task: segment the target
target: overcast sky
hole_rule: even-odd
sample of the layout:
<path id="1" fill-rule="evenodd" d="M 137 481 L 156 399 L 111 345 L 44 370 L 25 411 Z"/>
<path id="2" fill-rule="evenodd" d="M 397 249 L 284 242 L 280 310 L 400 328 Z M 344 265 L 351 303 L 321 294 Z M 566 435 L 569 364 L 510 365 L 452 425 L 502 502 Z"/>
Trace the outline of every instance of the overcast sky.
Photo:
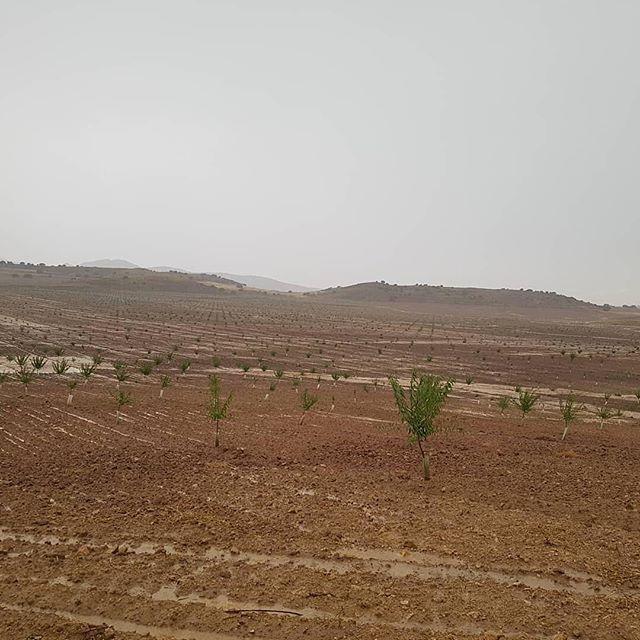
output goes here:
<path id="1" fill-rule="evenodd" d="M 639 0 L 457 1 L 153 0 L 69 1 L 0 0 L 0 258 L 57 263 L 121 257 L 145 266 L 170 265 L 189 269 L 261 274 L 314 287 L 368 280 L 555 290 L 598 301 L 640 303 L 640 4 Z"/>

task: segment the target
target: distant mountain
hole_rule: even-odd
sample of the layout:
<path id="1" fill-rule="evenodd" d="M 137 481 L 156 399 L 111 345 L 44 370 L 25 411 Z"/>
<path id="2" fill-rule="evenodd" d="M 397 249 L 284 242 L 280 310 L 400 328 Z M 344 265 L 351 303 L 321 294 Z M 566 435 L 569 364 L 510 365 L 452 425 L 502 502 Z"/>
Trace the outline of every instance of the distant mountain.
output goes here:
<path id="1" fill-rule="evenodd" d="M 355 284 L 348 286 L 325 289 L 309 295 L 325 297 L 331 299 L 357 302 L 396 303 L 434 303 L 438 304 L 547 309 L 596 309 L 600 306 L 576 298 L 548 291 L 535 291 L 531 289 L 493 289 L 466 287 L 449 287 L 423 284 L 409 285 L 389 284 L 381 281 Z M 605 304 L 602 308 L 609 307 Z"/>
<path id="2" fill-rule="evenodd" d="M 149 267 L 150 270 L 157 272 L 165 273 L 170 272 L 185 273 L 189 273 L 185 270 L 179 268 L 162 265 L 162 266 Z"/>
<path id="3" fill-rule="evenodd" d="M 221 278 L 220 282 L 224 281 L 230 284 L 234 284 L 239 283 L 251 288 L 265 290 L 269 291 L 303 293 L 316 291 L 317 289 L 300 285 L 279 281 L 275 279 L 261 276 L 249 275 L 237 275 L 221 272 L 202 272 L 199 274 Z M 142 267 L 126 260 L 118 259 L 102 259 L 83 263 L 79 266 L 88 267 L 119 269 L 128 269 L 147 268 L 152 271 L 163 273 L 171 272 L 185 274 L 195 274 L 196 272 L 188 271 L 181 268 L 163 265 L 152 267 Z"/>
<path id="4" fill-rule="evenodd" d="M 80 266 L 87 267 L 105 268 L 118 269 L 131 269 L 142 268 L 137 265 L 126 260 L 118 259 L 102 259 L 98 260 L 92 261 L 82 263 Z"/>
<path id="5" fill-rule="evenodd" d="M 253 275 L 242 275 L 219 272 L 215 274 L 246 285 L 248 287 L 270 291 L 302 293 L 317 291 L 316 289 L 300 285 L 283 282 L 278 280 L 266 277 Z"/>

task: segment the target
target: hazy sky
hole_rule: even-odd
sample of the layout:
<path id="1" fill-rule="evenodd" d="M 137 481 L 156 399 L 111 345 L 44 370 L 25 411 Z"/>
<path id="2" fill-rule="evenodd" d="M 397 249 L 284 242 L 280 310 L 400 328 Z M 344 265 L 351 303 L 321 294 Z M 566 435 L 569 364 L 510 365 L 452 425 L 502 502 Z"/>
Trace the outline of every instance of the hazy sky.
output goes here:
<path id="1" fill-rule="evenodd" d="M 112 257 L 143 264 L 260 274 L 317 287 L 365 280 L 548 289 L 601 301 L 640 303 L 640 2 L 636 0 L 501 0 L 435 1 L 121 0 L 0 0 L 0 258 L 60 263 Z"/>

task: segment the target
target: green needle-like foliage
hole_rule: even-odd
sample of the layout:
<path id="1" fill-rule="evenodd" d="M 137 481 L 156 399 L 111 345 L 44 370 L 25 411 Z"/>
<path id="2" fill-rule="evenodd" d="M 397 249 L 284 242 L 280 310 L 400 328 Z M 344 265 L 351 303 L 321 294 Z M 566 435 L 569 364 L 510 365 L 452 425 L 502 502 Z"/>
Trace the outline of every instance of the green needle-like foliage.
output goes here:
<path id="1" fill-rule="evenodd" d="M 67 401 L 67 405 L 71 405 L 73 400 L 73 392 L 77 385 L 77 380 L 73 379 L 71 379 L 67 381 L 68 393 Z"/>
<path id="2" fill-rule="evenodd" d="M 123 391 L 118 391 L 115 396 L 116 400 L 117 407 L 116 416 L 117 423 L 120 419 L 120 411 L 123 406 L 130 405 L 132 404 L 132 398 L 130 393 Z"/>
<path id="3" fill-rule="evenodd" d="M 145 362 L 139 367 L 140 373 L 141 373 L 145 376 L 146 376 L 150 375 L 153 370 L 153 364 L 149 362 Z"/>
<path id="4" fill-rule="evenodd" d="M 310 394 L 306 388 L 302 394 L 300 400 L 303 412 L 300 422 L 302 424 L 307 413 L 318 401 L 318 396 Z"/>
<path id="5" fill-rule="evenodd" d="M 390 377 L 389 380 L 402 421 L 407 425 L 410 441 L 415 442 L 418 446 L 421 457 L 425 480 L 430 478 L 429 458 L 424 446 L 425 439 L 436 431 L 435 421 L 453 387 L 453 379 L 445 380 L 439 376 L 421 374 L 414 369 L 411 378 L 409 388 L 405 390 L 396 377 Z"/>
<path id="6" fill-rule="evenodd" d="M 58 375 L 63 375 L 68 371 L 70 367 L 70 363 L 66 358 L 62 358 L 62 359 L 52 362 L 52 368 L 54 372 Z"/>
<path id="7" fill-rule="evenodd" d="M 512 401 L 512 399 L 508 396 L 502 396 L 497 400 L 497 405 L 500 410 L 500 415 L 504 414 L 505 410 L 507 410 L 510 405 Z"/>
<path id="8" fill-rule="evenodd" d="M 27 365 L 29 360 L 29 356 L 25 354 L 20 354 L 15 356 L 15 361 L 19 368 L 24 369 Z"/>
<path id="9" fill-rule="evenodd" d="M 80 365 L 80 373 L 85 380 L 85 383 L 88 382 L 89 378 L 94 374 L 97 369 L 97 365 L 93 364 L 84 363 Z"/>
<path id="10" fill-rule="evenodd" d="M 575 403 L 575 398 L 570 394 L 566 399 L 560 401 L 560 410 L 565 426 L 561 439 L 564 440 L 569 429 L 570 424 L 577 419 L 579 412 L 584 408 L 582 405 L 578 406 Z"/>
<path id="11" fill-rule="evenodd" d="M 210 398 L 208 412 L 209 417 L 215 422 L 215 447 L 219 447 L 219 425 L 220 421 L 226 419 L 228 415 L 228 412 L 233 396 L 231 392 L 224 401 L 221 397 L 220 381 L 217 375 L 213 375 L 210 379 L 209 390 Z"/>
<path id="12" fill-rule="evenodd" d="M 171 380 L 170 376 L 164 374 L 161 378 L 160 382 L 161 388 L 160 387 L 159 397 L 162 398 L 163 396 L 164 390 L 170 386 L 171 384 Z"/>
<path id="13" fill-rule="evenodd" d="M 595 415 L 599 418 L 600 422 L 599 423 L 599 428 L 602 429 L 606 421 L 613 417 L 614 413 L 605 403 L 595 411 Z"/>
<path id="14" fill-rule="evenodd" d="M 122 383 L 126 381 L 130 377 L 127 371 L 126 365 L 120 363 L 117 367 L 115 371 L 115 376 L 118 383 L 118 388 L 121 382 Z"/>
<path id="15" fill-rule="evenodd" d="M 518 397 L 514 401 L 515 406 L 521 411 L 523 418 L 532 411 L 535 405 L 541 396 L 533 390 L 526 390 L 520 389 L 518 392 Z"/>
<path id="16" fill-rule="evenodd" d="M 47 361 L 46 357 L 40 356 L 33 356 L 31 359 L 31 365 L 34 371 L 39 371 L 43 368 Z"/>
<path id="17" fill-rule="evenodd" d="M 20 368 L 16 374 L 18 381 L 24 386 L 25 394 L 28 390 L 28 385 L 32 382 L 35 375 L 35 371 L 25 366 Z"/>

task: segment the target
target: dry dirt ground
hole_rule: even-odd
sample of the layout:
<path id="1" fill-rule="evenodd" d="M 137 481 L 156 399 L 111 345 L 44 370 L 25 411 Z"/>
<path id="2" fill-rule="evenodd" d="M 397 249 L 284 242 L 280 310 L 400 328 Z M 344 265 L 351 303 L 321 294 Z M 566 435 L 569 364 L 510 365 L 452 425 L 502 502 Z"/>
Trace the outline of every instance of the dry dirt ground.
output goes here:
<path id="1" fill-rule="evenodd" d="M 26 391 L 11 377 L 0 388 L 0 639 L 62 640 L 164 638 L 176 640 L 294 639 L 545 638 L 640 638 L 640 422 L 634 390 L 640 387 L 640 314 L 617 312 L 530 318 L 516 313 L 325 304 L 302 298 L 241 293 L 211 295 L 130 291 L 93 291 L 79 286 L 49 287 L 0 286 L 0 357 L 26 353 L 86 361 L 98 353 L 104 361 L 86 384 L 80 379 L 69 407 L 65 380 L 78 377 L 76 369 L 61 377 L 44 368 Z M 386 375 L 407 376 L 415 365 L 459 380 L 430 444 L 433 479 L 421 481 L 419 458 L 398 421 Z M 586 409 L 563 443 L 556 401 L 570 388 L 590 407 L 598 406 L 605 391 L 624 414 L 600 427 Z M 208 375 L 219 374 L 223 389 L 235 392 L 230 417 L 222 426 L 222 447 L 215 449 L 211 421 L 206 418 Z M 501 417 L 494 400 L 518 384 L 538 387 L 544 396 L 532 416 L 522 420 L 512 408 Z M 134 398 L 117 423 L 113 361 L 128 362 L 131 378 L 121 386 Z M 320 399 L 301 425 L 300 395 L 306 387 Z M 159 399 L 160 375 L 171 375 L 172 384 Z M 138 366 L 164 358 L 147 377 Z M 192 364 L 183 376 L 179 364 L 188 359 Z M 349 373 L 334 384 L 331 372 Z"/>

